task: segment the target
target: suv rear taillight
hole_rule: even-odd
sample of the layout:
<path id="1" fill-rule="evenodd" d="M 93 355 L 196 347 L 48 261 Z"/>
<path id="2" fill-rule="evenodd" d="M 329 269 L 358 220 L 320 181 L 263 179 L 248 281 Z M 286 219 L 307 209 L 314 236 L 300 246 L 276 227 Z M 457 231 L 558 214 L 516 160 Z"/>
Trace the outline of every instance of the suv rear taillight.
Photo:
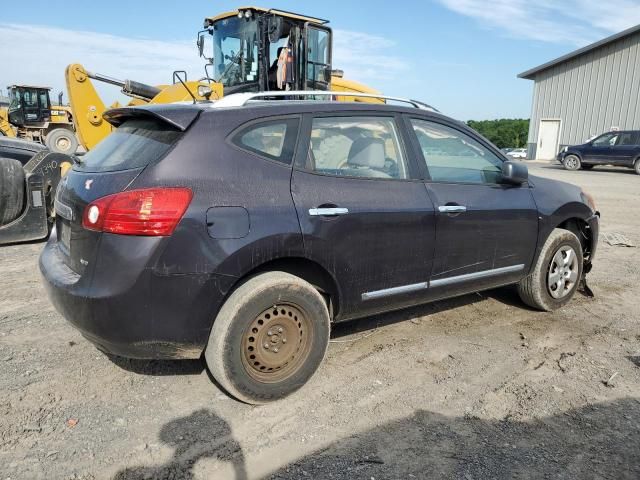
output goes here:
<path id="1" fill-rule="evenodd" d="M 126 191 L 97 199 L 86 206 L 83 215 L 82 224 L 84 228 L 91 230 L 126 235 L 159 236 L 167 236 L 172 234 L 189 205 L 193 195 L 191 190 L 187 188 L 151 188 Z"/>

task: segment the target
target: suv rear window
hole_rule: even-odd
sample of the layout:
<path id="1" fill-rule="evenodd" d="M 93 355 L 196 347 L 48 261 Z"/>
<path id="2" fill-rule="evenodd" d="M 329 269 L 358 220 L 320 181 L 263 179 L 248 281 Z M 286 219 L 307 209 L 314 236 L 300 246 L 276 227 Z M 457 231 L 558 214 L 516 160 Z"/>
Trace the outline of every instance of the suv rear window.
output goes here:
<path id="1" fill-rule="evenodd" d="M 245 150 L 265 158 L 287 164 L 291 163 L 293 158 L 299 120 L 296 116 L 291 118 L 283 118 L 272 120 L 253 122 L 233 135 L 232 142 L 237 146 Z"/>
<path id="2" fill-rule="evenodd" d="M 74 167 L 76 170 L 88 172 L 105 172 L 140 168 L 156 162 L 163 158 L 181 136 L 182 132 L 162 122 L 152 119 L 133 119 L 125 122 L 103 140 L 92 150 L 81 158 L 82 162 Z"/>

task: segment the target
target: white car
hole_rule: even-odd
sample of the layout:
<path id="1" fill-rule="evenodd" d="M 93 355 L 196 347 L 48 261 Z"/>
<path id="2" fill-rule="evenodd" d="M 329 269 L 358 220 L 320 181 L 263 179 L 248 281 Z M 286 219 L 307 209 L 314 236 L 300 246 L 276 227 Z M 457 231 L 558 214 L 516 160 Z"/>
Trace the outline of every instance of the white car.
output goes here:
<path id="1" fill-rule="evenodd" d="M 506 155 L 508 156 L 515 159 L 526 159 L 527 157 L 527 150 L 524 148 L 520 148 L 509 151 Z"/>

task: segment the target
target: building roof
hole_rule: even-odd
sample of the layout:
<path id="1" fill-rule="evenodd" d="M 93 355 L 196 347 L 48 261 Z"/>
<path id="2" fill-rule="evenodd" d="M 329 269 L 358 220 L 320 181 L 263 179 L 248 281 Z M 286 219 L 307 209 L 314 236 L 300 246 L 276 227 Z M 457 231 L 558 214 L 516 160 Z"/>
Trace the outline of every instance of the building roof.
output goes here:
<path id="1" fill-rule="evenodd" d="M 519 74 L 518 78 L 533 80 L 538 73 L 582 55 L 586 54 L 594 50 L 616 41 L 634 34 L 640 31 L 640 24 L 610 36 L 560 57 L 539 66 L 531 69 Z"/>

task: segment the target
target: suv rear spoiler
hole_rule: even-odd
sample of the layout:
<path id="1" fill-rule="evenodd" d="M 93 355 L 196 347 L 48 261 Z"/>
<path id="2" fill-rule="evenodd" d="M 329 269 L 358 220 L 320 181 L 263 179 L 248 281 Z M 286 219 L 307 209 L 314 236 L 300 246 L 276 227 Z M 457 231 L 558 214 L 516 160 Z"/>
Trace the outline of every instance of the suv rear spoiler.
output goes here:
<path id="1" fill-rule="evenodd" d="M 150 118 L 158 120 L 171 126 L 181 131 L 185 131 L 201 113 L 203 109 L 195 108 L 191 105 L 155 105 L 153 106 L 142 106 L 115 108 L 108 110 L 103 114 L 103 118 L 113 126 L 118 127 L 127 120 L 137 118 Z"/>

